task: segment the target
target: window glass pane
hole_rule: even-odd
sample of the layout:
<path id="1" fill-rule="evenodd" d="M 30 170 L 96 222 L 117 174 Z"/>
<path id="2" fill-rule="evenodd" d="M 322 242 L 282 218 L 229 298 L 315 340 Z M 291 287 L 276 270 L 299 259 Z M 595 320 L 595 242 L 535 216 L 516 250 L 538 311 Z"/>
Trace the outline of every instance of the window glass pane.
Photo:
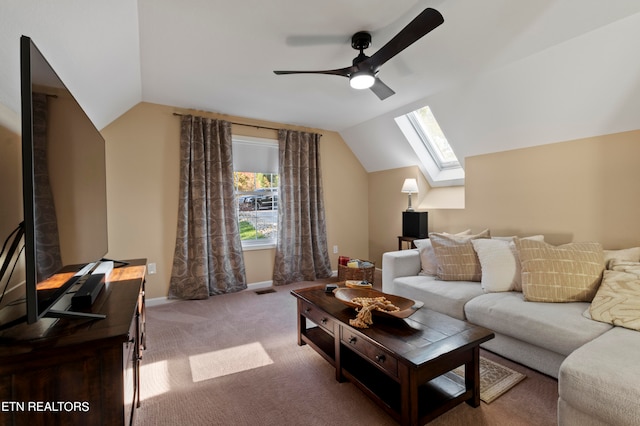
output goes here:
<path id="1" fill-rule="evenodd" d="M 419 135 L 429 151 L 435 157 L 434 159 L 441 168 L 456 167 L 460 166 L 459 162 L 448 141 L 428 105 L 410 113 L 413 118 L 412 122 L 418 126 L 417 130 Z"/>
<path id="2" fill-rule="evenodd" d="M 234 175 L 234 182 L 236 190 L 236 196 L 239 219 L 239 225 L 241 237 L 243 244 L 270 244 L 275 243 L 277 236 L 278 185 L 280 180 L 277 173 L 263 173 L 236 171 Z"/>

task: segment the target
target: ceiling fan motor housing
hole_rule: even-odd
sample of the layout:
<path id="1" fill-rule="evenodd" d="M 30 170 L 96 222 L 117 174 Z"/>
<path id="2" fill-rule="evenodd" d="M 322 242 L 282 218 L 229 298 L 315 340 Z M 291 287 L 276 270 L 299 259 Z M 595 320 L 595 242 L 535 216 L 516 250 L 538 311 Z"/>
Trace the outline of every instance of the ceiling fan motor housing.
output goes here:
<path id="1" fill-rule="evenodd" d="M 354 49 L 362 51 L 362 50 L 366 49 L 370 46 L 371 40 L 371 34 L 367 32 L 362 31 L 356 33 L 352 36 L 352 40 L 351 44 Z"/>
<path id="2" fill-rule="evenodd" d="M 359 55 L 353 59 L 352 64 L 355 66 L 370 57 L 364 54 L 363 50 L 369 48 L 371 41 L 371 37 L 370 33 L 366 32 L 358 32 L 352 36 L 352 42 L 351 44 L 353 48 L 360 51 Z"/>

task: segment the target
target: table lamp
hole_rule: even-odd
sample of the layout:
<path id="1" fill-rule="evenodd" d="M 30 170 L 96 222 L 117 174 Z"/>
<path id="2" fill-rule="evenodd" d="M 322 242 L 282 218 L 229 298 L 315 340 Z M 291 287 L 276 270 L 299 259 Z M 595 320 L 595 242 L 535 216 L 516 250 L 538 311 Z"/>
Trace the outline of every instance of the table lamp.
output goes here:
<path id="1" fill-rule="evenodd" d="M 406 178 L 401 190 L 402 193 L 408 193 L 408 208 L 405 210 L 411 212 L 415 210 L 412 208 L 411 195 L 413 193 L 418 193 L 418 187 L 416 179 L 412 178 Z"/>

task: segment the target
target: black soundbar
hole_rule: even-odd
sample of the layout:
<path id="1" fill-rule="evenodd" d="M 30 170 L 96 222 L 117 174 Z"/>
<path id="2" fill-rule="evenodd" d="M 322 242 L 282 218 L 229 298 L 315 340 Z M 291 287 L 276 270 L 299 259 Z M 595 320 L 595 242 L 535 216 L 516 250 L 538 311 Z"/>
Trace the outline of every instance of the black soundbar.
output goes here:
<path id="1" fill-rule="evenodd" d="M 72 309 L 85 309 L 90 308 L 97 297 L 105 286 L 105 274 L 91 274 L 72 297 Z"/>

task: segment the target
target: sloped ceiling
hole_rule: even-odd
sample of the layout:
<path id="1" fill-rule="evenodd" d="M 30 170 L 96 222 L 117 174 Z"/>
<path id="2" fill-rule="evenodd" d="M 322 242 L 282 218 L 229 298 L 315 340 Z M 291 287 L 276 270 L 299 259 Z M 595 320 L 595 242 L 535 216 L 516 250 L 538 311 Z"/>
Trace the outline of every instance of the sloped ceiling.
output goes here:
<path id="1" fill-rule="evenodd" d="M 640 1 L 622 0 L 604 3 L 599 0 L 420 0 L 324 0 L 247 0 L 234 2 L 218 0 L 111 0 L 107 2 L 26 0 L 0 5 L 0 117 L 19 112 L 19 35 L 29 34 L 100 129 L 140 101 L 144 101 L 278 122 L 339 131 L 368 172 L 418 164 L 417 159 L 395 125 L 393 117 L 429 103 L 459 157 L 640 128 Z M 358 30 L 372 31 L 373 44 L 365 53 L 372 54 L 426 7 L 434 7 L 443 14 L 446 22 L 387 63 L 379 75 L 397 94 L 381 102 L 369 91 L 354 91 L 342 77 L 317 75 L 275 76 L 274 69 L 331 69 L 349 65 L 357 53 L 350 45 L 350 36 Z"/>
<path id="2" fill-rule="evenodd" d="M 12 1 L 0 0 L 0 104 L 4 105 L 5 110 L 20 114 L 20 81 L 19 40 L 21 35 L 30 36 L 51 65 L 92 119 L 99 130 L 141 101 L 141 84 L 137 4 L 129 0 L 92 1 L 72 0 L 55 1 L 37 0 Z"/>

